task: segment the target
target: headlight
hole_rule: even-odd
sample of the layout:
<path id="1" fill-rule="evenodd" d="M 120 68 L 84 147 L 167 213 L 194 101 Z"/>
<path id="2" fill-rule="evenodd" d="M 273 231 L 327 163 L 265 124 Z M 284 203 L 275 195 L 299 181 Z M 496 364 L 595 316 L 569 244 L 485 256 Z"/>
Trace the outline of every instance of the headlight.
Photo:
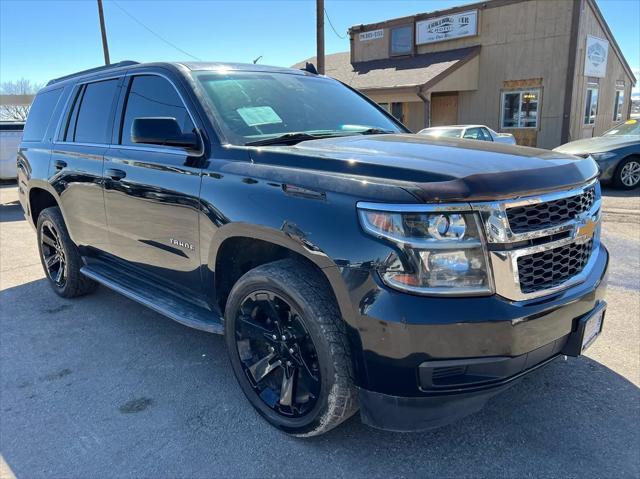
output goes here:
<path id="1" fill-rule="evenodd" d="M 593 153 L 590 155 L 594 160 L 599 161 L 608 159 L 616 156 L 616 153 L 612 152 L 603 152 L 601 153 Z"/>
<path id="2" fill-rule="evenodd" d="M 473 295 L 490 294 L 494 291 L 478 215 L 468 211 L 428 211 L 429 205 L 380 205 L 368 203 L 359 203 L 358 210 L 361 225 L 368 234 L 387 240 L 396 246 L 396 251 L 390 255 L 380 269 L 380 276 L 386 284 L 397 289 L 423 294 Z"/>

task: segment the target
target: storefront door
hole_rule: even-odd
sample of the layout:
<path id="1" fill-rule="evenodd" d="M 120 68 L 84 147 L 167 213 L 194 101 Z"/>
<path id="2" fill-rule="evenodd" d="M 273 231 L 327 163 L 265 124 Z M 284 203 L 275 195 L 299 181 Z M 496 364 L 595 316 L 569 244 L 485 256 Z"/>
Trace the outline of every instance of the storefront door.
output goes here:
<path id="1" fill-rule="evenodd" d="M 431 96 L 431 122 L 430 126 L 456 125 L 458 121 L 458 92 L 454 93 L 433 93 Z"/>

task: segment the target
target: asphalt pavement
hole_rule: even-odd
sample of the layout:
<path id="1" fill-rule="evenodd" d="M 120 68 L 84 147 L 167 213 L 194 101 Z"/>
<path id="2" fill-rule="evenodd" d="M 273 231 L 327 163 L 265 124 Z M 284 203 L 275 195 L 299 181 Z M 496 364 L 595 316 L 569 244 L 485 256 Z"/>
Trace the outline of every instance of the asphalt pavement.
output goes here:
<path id="1" fill-rule="evenodd" d="M 37 254 L 35 233 L 23 219 L 14 185 L 0 186 L 0 478 L 205 477 L 519 477 L 640 477 L 640 202 L 637 191 L 625 194 L 606 189 L 604 239 L 611 252 L 609 303 L 604 332 L 582 358 L 556 361 L 529 376 L 490 403 L 483 411 L 451 425 L 430 432 L 403 434 L 377 431 L 361 424 L 357 416 L 324 436 L 310 439 L 293 439 L 268 426 L 246 402 L 229 366 L 222 337 L 186 328 L 102 287 L 95 294 L 75 300 L 60 299 L 48 287 Z"/>

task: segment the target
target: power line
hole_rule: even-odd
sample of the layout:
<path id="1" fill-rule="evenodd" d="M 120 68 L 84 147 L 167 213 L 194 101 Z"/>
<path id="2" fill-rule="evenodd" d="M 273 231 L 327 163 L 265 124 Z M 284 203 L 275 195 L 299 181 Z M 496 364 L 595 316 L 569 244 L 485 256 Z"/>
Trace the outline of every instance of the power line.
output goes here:
<path id="1" fill-rule="evenodd" d="M 174 44 L 157 33 L 134 16 L 117 3 L 115 0 L 110 0 L 113 4 L 130 18 L 163 42 L 184 54 L 196 60 L 201 61 L 201 59 L 193 55 Z"/>
<path id="2" fill-rule="evenodd" d="M 324 12 L 325 14 L 328 22 L 331 28 L 335 34 L 337 36 L 341 39 L 345 39 L 345 36 L 339 34 L 332 23 L 327 11 L 325 7 Z"/>

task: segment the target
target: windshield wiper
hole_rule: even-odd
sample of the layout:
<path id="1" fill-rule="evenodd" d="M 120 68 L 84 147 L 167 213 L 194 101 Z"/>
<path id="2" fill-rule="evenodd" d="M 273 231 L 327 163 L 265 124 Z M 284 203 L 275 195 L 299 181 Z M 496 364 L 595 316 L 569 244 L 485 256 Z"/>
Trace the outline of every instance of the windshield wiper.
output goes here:
<path id="1" fill-rule="evenodd" d="M 359 134 L 364 135 L 383 134 L 387 134 L 400 133 L 395 131 L 386 129 L 371 127 L 373 128 L 368 128 L 363 130 L 357 131 L 353 132 Z"/>
<path id="2" fill-rule="evenodd" d="M 330 137 L 331 136 L 335 136 L 335 134 L 311 134 L 303 132 L 294 132 L 290 133 L 287 133 L 273 137 L 258 140 L 245 143 L 245 146 L 258 146 L 267 145 L 288 144 L 292 144 L 307 140 L 311 140 Z"/>

